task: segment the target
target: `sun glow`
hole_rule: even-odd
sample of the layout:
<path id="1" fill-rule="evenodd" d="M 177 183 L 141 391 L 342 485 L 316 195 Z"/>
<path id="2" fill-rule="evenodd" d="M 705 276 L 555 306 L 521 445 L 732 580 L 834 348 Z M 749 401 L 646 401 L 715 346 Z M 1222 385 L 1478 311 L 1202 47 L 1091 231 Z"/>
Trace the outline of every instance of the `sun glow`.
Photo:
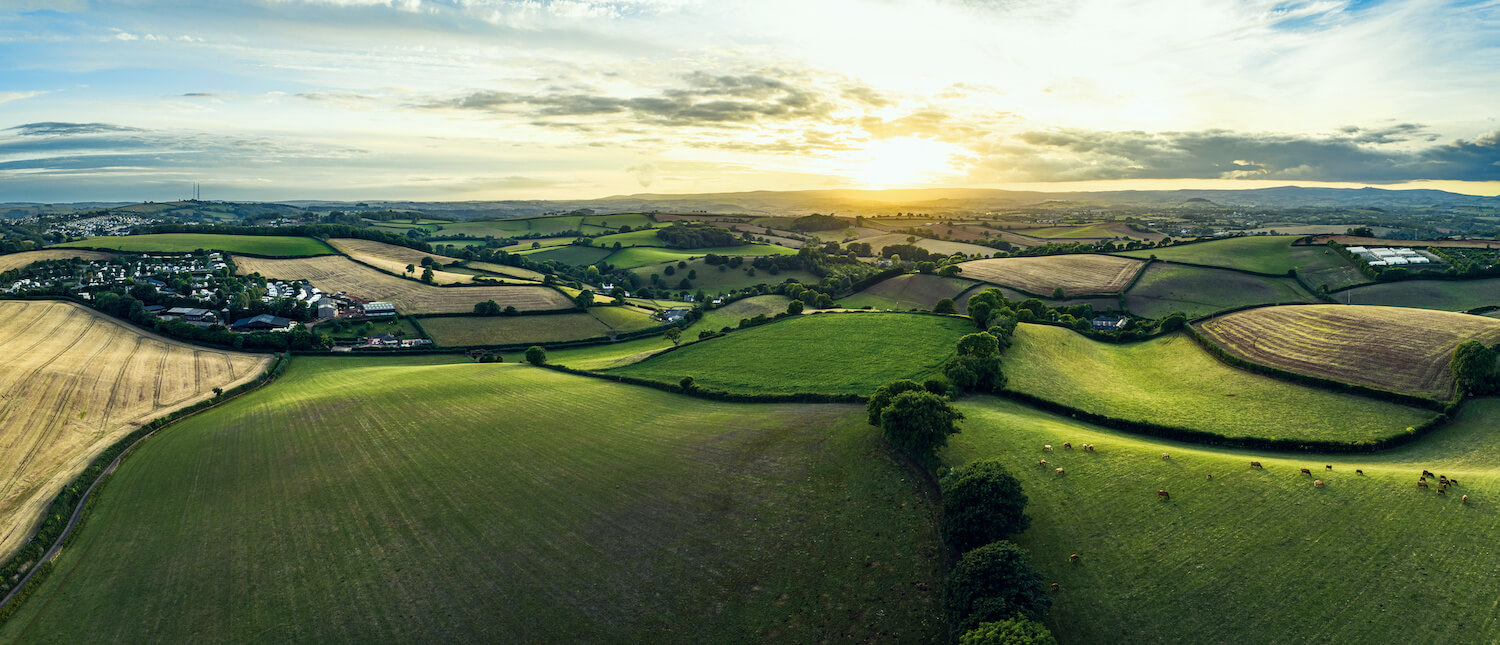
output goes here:
<path id="1" fill-rule="evenodd" d="M 851 166 L 848 175 L 868 188 L 896 188 L 931 184 L 936 180 L 949 177 L 957 172 L 954 162 L 956 156 L 961 154 L 961 149 L 951 144 L 914 137 L 900 137 L 872 141 L 850 156 Z"/>

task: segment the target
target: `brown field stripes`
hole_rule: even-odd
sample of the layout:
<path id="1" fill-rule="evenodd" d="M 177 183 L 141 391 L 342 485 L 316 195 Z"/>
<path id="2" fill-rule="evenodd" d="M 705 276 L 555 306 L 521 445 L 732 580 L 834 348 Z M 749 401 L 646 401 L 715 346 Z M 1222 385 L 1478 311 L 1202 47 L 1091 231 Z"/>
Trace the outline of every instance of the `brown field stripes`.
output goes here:
<path id="1" fill-rule="evenodd" d="M 8 338 L 0 342 L 0 357 L 9 357 L 0 359 L 0 367 L 7 365 L 25 356 L 38 346 L 49 340 L 68 322 L 74 317 L 72 312 L 65 312 L 48 332 L 43 334 L 37 334 L 30 344 L 22 348 L 13 348 L 9 346 L 12 341 L 19 339 L 25 340 L 31 334 L 22 334 Z M 43 322 L 46 317 L 53 312 L 44 307 L 37 309 L 39 314 L 26 323 L 27 327 Z"/>
<path id="2" fill-rule="evenodd" d="M 103 420 L 103 424 L 107 427 L 112 420 L 116 409 L 116 403 L 121 385 L 141 346 L 146 338 L 138 335 L 133 341 L 132 347 L 126 359 L 122 361 L 109 390 L 109 397 L 106 404 Z"/>

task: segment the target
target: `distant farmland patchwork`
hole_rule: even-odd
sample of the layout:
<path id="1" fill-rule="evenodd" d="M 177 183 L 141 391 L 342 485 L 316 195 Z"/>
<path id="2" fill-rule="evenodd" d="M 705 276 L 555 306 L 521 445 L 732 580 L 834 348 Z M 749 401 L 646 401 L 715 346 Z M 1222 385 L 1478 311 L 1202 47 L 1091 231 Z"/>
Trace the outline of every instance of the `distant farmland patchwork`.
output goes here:
<path id="1" fill-rule="evenodd" d="M 1500 341 L 1500 321 L 1478 316 L 1404 308 L 1327 305 L 1305 305 L 1251 309 L 1210 319 L 1196 324 L 1206 338 L 1240 358 L 1288 371 L 1400 393 L 1445 400 L 1454 396 L 1454 380 L 1448 364 L 1458 343 L 1472 339 L 1489 345 Z"/>
<path id="2" fill-rule="evenodd" d="M 1315 302 L 1316 298 L 1291 279 L 1259 276 L 1228 270 L 1203 268 L 1169 263 L 1157 262 L 1151 264 L 1125 296 L 1126 305 L 1131 313 L 1143 317 L 1160 318 L 1177 311 L 1195 317 L 1245 305 L 1302 302 Z"/>
<path id="3" fill-rule="evenodd" d="M 587 312 L 542 315 L 481 317 L 467 316 L 422 318 L 419 323 L 437 345 L 445 347 L 561 342 L 607 337 L 614 333 L 626 333 L 649 328 L 661 324 L 651 319 L 648 314 L 630 308 L 610 306 L 592 308 Z"/>
<path id="4" fill-rule="evenodd" d="M 426 285 L 414 280 L 393 276 L 360 264 L 341 256 L 277 260 L 236 256 L 234 260 L 241 274 L 259 273 L 263 276 L 284 279 L 307 280 L 324 291 L 331 293 L 346 292 L 352 296 L 366 300 L 392 302 L 401 313 L 470 313 L 477 302 L 494 299 L 501 307 L 513 306 L 522 311 L 539 311 L 573 308 L 571 300 L 556 290 L 538 285 L 441 287 Z"/>
<path id="5" fill-rule="evenodd" d="M 357 261 L 391 273 L 419 278 L 423 274 L 424 268 L 421 263 L 425 259 L 430 259 L 443 264 L 453 263 L 456 259 L 433 253 L 428 253 L 405 247 L 368 240 L 353 238 L 336 238 L 328 240 L 330 244 L 342 253 Z M 435 283 L 444 284 L 469 282 L 473 279 L 472 275 L 451 272 L 433 269 Z M 413 270 L 409 275 L 406 271 L 406 266 L 412 266 Z"/>
<path id="6" fill-rule="evenodd" d="M 904 310 L 909 309 L 930 309 L 942 298 L 957 299 L 960 294 L 976 285 L 973 281 L 922 274 L 906 274 L 887 279 L 855 294 L 840 299 L 839 303 L 846 308 L 860 308 L 866 306 L 876 309 Z"/>
<path id="7" fill-rule="evenodd" d="M 29 251 L 7 254 L 0 254 L 0 273 L 19 268 L 41 261 L 77 258 L 87 260 L 102 260 L 113 257 L 113 253 L 86 250 L 50 249 Z"/>
<path id="8" fill-rule="evenodd" d="M 6 557 L 23 543 L 52 497 L 102 450 L 146 421 L 210 396 L 214 387 L 227 389 L 258 376 L 270 364 L 270 356 L 203 349 L 143 333 L 76 304 L 52 301 L 0 301 L 0 372 L 0 526 L 0 557 Z"/>
<path id="9" fill-rule="evenodd" d="M 273 257 L 299 257 L 335 254 L 335 250 L 319 240 L 307 237 L 281 236 L 205 234 L 191 233 L 173 233 L 127 236 L 97 237 L 56 245 L 60 247 L 96 248 L 132 252 L 186 253 L 201 249 L 213 250 Z"/>
<path id="10" fill-rule="evenodd" d="M 1049 296 L 1059 286 L 1067 296 L 1114 293 L 1122 292 L 1145 265 L 1143 261 L 1106 255 L 1078 254 L 1035 257 L 1000 258 L 972 261 L 959 264 L 962 277 L 1011 287 L 1042 296 Z"/>

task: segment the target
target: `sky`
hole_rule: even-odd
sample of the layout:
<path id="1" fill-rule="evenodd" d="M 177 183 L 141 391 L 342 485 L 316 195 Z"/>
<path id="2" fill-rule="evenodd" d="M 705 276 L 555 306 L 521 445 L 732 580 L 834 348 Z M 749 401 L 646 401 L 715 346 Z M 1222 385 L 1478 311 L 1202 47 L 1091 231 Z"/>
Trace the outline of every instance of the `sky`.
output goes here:
<path id="1" fill-rule="evenodd" d="M 136 201 L 184 198 L 199 181 L 205 200 L 427 200 L 580 199 L 622 194 L 854 188 L 973 187 L 1042 190 L 1245 188 L 1290 185 L 1440 189 L 1492 196 L 1500 188 L 1500 0 L 1078 0 L 213 0 L 0 0 L 0 202 Z"/>

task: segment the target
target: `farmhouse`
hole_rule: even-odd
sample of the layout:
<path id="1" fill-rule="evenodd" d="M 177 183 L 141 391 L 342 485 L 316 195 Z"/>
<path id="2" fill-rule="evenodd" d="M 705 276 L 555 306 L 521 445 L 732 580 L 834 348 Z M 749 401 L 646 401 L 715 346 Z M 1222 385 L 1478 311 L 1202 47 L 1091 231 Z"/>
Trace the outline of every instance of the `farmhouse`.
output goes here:
<path id="1" fill-rule="evenodd" d="M 1117 318 L 1109 317 L 1097 317 L 1091 320 L 1091 328 L 1104 331 L 1117 331 L 1124 328 L 1128 321 L 1128 317 L 1121 316 Z"/>
<path id="2" fill-rule="evenodd" d="M 388 302 L 370 302 L 362 306 L 362 310 L 364 315 L 372 317 L 391 316 L 395 316 L 395 306 Z"/>
<path id="3" fill-rule="evenodd" d="M 232 331 L 240 332 L 261 331 L 290 331 L 296 323 L 287 318 L 274 316 L 267 314 L 262 314 L 256 316 L 235 321 L 231 326 Z"/>
<path id="4" fill-rule="evenodd" d="M 162 318 L 176 319 L 180 319 L 190 323 L 196 323 L 211 324 L 219 322 L 217 316 L 213 311 L 202 308 L 174 307 L 158 314 Z"/>

